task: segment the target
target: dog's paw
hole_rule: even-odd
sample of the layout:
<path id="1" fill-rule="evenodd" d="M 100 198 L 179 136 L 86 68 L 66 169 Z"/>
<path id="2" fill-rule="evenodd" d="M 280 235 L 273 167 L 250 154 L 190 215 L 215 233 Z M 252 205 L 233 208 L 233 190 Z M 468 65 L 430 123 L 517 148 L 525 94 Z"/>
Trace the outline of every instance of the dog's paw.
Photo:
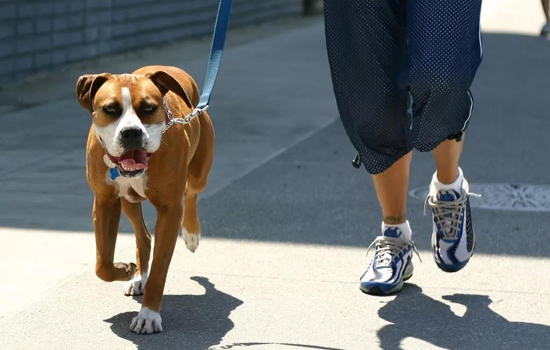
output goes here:
<path id="1" fill-rule="evenodd" d="M 135 275 L 134 278 L 128 281 L 124 284 L 123 289 L 124 295 L 129 296 L 133 296 L 142 295 L 144 292 L 145 285 L 147 281 L 148 273 L 145 271 L 139 275 Z"/>
<path id="2" fill-rule="evenodd" d="M 136 317 L 134 317 L 130 326 L 130 331 L 131 331 L 137 334 L 146 334 L 159 333 L 163 331 L 162 326 L 162 320 L 160 314 L 146 307 L 142 307 L 140 311 Z"/>
<path id="3" fill-rule="evenodd" d="M 201 235 L 200 233 L 196 234 L 192 234 L 188 233 L 184 228 L 183 231 L 183 238 L 185 242 L 188 249 L 189 250 L 194 253 L 197 249 L 199 244 L 199 240 Z"/>

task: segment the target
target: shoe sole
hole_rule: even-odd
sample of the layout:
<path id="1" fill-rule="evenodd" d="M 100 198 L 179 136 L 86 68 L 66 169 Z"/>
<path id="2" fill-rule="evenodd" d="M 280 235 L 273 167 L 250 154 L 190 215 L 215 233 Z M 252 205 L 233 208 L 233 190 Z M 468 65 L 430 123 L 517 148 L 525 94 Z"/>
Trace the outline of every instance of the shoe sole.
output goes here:
<path id="1" fill-rule="evenodd" d="M 472 249 L 472 253 L 469 258 L 461 263 L 451 265 L 447 265 L 443 263 L 438 263 L 436 260 L 436 264 L 439 269 L 445 272 L 449 273 L 453 273 L 457 272 L 461 270 L 468 264 L 470 260 L 473 256 L 474 255 L 477 244 L 477 242 L 474 242 Z"/>
<path id="2" fill-rule="evenodd" d="M 377 296 L 385 296 L 395 294 L 402 290 L 405 281 L 409 280 L 413 275 L 412 271 L 410 274 L 406 276 L 404 275 L 401 281 L 395 287 L 388 291 L 383 291 L 380 287 L 375 285 L 367 289 L 363 288 L 362 284 L 361 286 L 360 284 L 360 291 L 364 293 L 365 294 Z"/>

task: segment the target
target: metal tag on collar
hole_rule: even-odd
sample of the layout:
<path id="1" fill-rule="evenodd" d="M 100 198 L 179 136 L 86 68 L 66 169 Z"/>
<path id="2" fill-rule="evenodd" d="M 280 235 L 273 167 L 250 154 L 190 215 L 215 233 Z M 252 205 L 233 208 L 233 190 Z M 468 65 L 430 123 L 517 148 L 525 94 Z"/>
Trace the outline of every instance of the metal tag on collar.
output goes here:
<path id="1" fill-rule="evenodd" d="M 114 181 L 115 180 L 120 176 L 120 174 L 118 170 L 118 168 L 110 168 L 109 171 L 110 175 L 110 179 Z"/>

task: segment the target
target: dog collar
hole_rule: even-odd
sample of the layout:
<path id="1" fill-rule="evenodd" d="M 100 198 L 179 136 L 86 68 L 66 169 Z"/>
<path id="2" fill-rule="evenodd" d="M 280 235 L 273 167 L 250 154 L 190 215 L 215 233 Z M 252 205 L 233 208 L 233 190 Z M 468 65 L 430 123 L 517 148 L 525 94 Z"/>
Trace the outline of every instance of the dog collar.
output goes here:
<path id="1" fill-rule="evenodd" d="M 175 123 L 184 125 L 188 124 L 195 118 L 203 112 L 207 110 L 209 106 L 207 105 L 203 108 L 196 108 L 190 113 L 184 117 L 174 117 L 174 116 L 165 98 L 163 98 L 163 106 L 165 110 L 167 117 L 169 121 L 163 128 L 161 133 L 164 133 Z"/>

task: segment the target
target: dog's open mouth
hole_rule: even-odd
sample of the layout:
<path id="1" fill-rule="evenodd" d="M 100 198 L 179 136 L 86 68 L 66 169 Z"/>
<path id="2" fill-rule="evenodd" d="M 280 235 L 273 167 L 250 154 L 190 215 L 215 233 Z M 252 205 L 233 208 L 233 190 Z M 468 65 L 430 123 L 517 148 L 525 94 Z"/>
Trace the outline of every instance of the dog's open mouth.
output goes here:
<path id="1" fill-rule="evenodd" d="M 143 173 L 147 168 L 149 158 L 152 156 L 152 153 L 148 153 L 142 150 L 137 149 L 135 150 L 131 150 L 125 153 L 119 157 L 116 157 L 109 155 L 110 160 L 116 165 L 121 175 L 131 177 L 139 175 Z"/>

